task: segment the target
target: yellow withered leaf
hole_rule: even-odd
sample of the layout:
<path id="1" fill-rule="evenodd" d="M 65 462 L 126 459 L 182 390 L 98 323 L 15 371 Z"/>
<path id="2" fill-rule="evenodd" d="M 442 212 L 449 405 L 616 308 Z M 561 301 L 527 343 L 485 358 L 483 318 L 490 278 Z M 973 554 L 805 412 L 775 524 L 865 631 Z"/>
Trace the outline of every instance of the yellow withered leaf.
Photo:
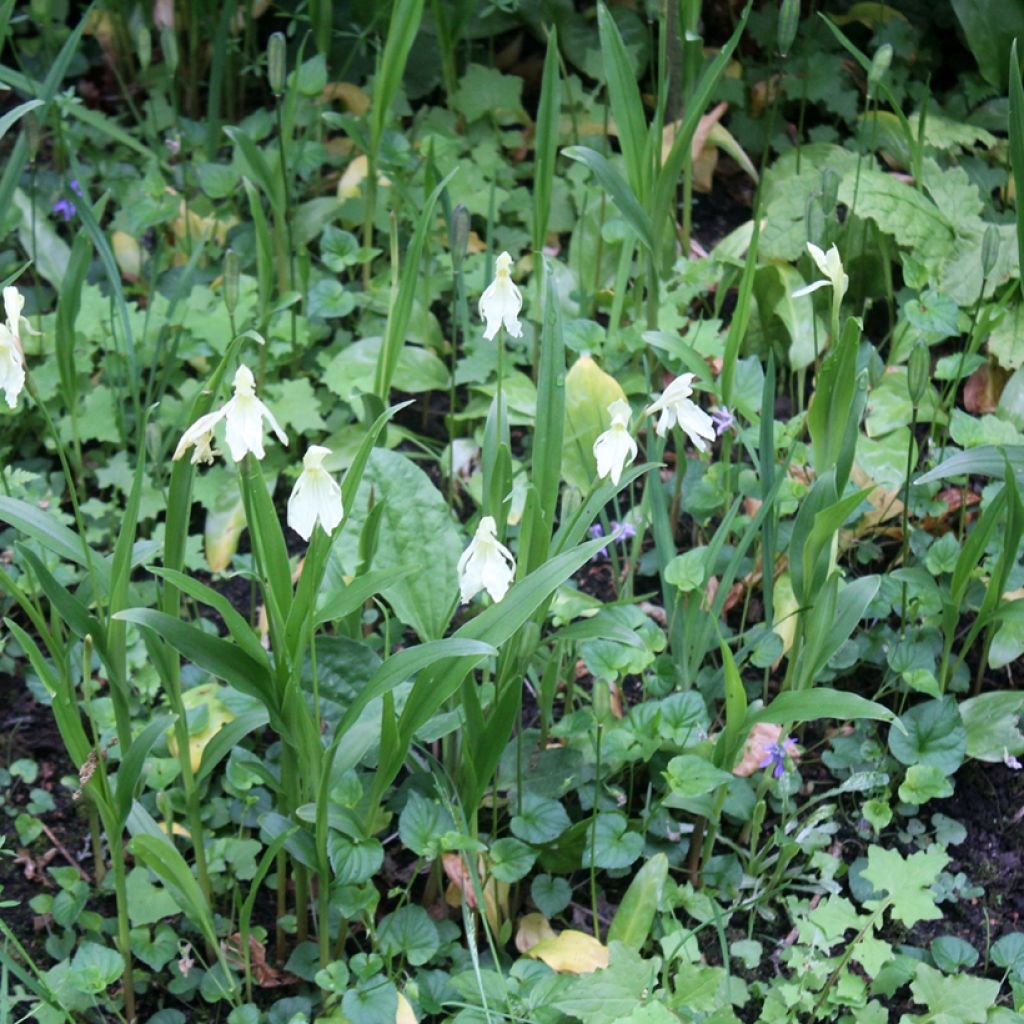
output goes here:
<path id="1" fill-rule="evenodd" d="M 402 993 L 398 993 L 398 1000 L 395 1024 L 418 1024 L 418 1020 L 411 1005 L 407 999 Z"/>
<path id="2" fill-rule="evenodd" d="M 112 245 L 114 257 L 124 279 L 129 282 L 137 282 L 141 274 L 142 252 L 139 243 L 133 236 L 122 230 L 115 230 L 112 236 Z"/>
<path id="3" fill-rule="evenodd" d="M 530 913 L 525 915 L 520 919 L 515 938 L 516 949 L 521 953 L 526 953 L 540 943 L 544 941 L 556 938 L 556 933 L 551 926 L 547 918 L 542 913 Z"/>
<path id="4" fill-rule="evenodd" d="M 186 709 L 190 711 L 205 706 L 207 713 L 206 724 L 189 738 L 189 755 L 193 772 L 198 772 L 205 748 L 224 725 L 234 720 L 235 716 L 219 699 L 224 688 L 219 683 L 211 682 L 185 691 L 182 695 L 182 702 Z M 178 751 L 177 738 L 172 729 L 168 730 L 167 743 L 168 749 L 173 756 L 177 756 Z"/>
<path id="5" fill-rule="evenodd" d="M 592 936 L 576 930 L 569 929 L 536 944 L 525 955 L 540 960 L 556 972 L 577 974 L 590 973 L 608 966 L 609 960 L 609 949 Z"/>

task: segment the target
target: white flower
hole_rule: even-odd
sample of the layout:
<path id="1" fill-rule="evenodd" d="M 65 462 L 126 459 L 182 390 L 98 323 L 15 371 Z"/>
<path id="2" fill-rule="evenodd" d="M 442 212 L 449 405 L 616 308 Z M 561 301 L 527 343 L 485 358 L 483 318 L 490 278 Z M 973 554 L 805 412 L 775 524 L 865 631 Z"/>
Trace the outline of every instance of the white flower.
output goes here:
<path id="1" fill-rule="evenodd" d="M 823 287 L 831 286 L 833 290 L 833 301 L 836 307 L 840 305 L 849 285 L 849 278 L 845 271 L 837 247 L 833 244 L 826 253 L 813 243 L 807 242 L 807 249 L 820 271 L 825 277 L 793 292 L 791 296 L 795 298 L 807 295 Z"/>
<path id="2" fill-rule="evenodd" d="M 201 417 L 184 432 L 174 453 L 174 460 L 180 459 L 190 447 L 197 446 L 192 459 L 192 463 L 212 461 L 214 453 L 211 445 L 213 429 L 222 419 L 226 421 L 225 438 L 233 460 L 238 463 L 249 451 L 259 460 L 266 454 L 263 445 L 263 423 L 265 419 L 283 444 L 288 445 L 287 436 L 265 404 L 255 396 L 255 380 L 247 366 L 240 365 L 234 377 L 234 396 L 219 409 Z"/>
<path id="3" fill-rule="evenodd" d="M 522 328 L 518 318 L 522 305 L 521 293 L 512 280 L 510 274 L 512 259 L 508 252 L 502 252 L 497 258 L 495 279 L 482 294 L 479 304 L 480 315 L 487 322 L 483 337 L 487 340 L 493 339 L 502 324 L 510 336 L 517 338 L 521 336 Z"/>
<path id="4" fill-rule="evenodd" d="M 629 404 L 621 399 L 617 399 L 607 407 L 612 420 L 610 428 L 601 434 L 593 444 L 593 453 L 597 462 L 598 477 L 602 479 L 610 475 L 612 483 L 617 486 L 624 468 L 633 462 L 638 453 L 638 446 L 628 431 L 631 412 Z"/>
<path id="5" fill-rule="evenodd" d="M 506 595 L 515 573 L 515 561 L 510 551 L 496 539 L 496 522 L 491 516 L 485 516 L 481 520 L 474 537 L 460 558 L 457 567 L 462 603 L 468 602 L 482 590 L 486 591 L 496 603 Z"/>
<path id="6" fill-rule="evenodd" d="M 25 300 L 16 287 L 9 286 L 3 289 L 3 296 L 6 318 L 6 322 L 0 325 L 0 386 L 3 390 L 9 407 L 13 409 L 25 382 L 24 356 L 20 337 L 21 313 Z"/>
<path id="7" fill-rule="evenodd" d="M 693 393 L 691 385 L 695 375 L 687 372 L 674 379 L 659 399 L 646 410 L 647 414 L 661 412 L 655 432 L 663 438 L 676 423 L 687 434 L 696 448 L 702 452 L 708 449 L 707 442 L 715 440 L 716 434 L 713 419 L 688 397 Z"/>
<path id="8" fill-rule="evenodd" d="M 294 486 L 287 505 L 287 524 L 308 542 L 318 521 L 329 536 L 342 520 L 344 513 L 340 486 L 322 464 L 331 451 L 326 447 L 314 445 L 308 448 L 303 460 L 303 469 Z"/>

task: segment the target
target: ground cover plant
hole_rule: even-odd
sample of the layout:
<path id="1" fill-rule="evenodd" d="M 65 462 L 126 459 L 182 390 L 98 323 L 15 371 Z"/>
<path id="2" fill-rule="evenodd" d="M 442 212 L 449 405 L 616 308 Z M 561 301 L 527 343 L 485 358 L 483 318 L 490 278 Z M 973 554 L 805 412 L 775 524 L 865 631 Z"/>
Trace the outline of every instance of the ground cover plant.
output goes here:
<path id="1" fill-rule="evenodd" d="M 1024 14 L 1015 2 L 571 2 L 518 0 L 184 4 L 0 2 L 0 288 L 0 614 L 0 1022 L 609 1024 L 1024 1021 L 1024 565 L 1024 292 L 1024 94 L 1017 45 Z"/>

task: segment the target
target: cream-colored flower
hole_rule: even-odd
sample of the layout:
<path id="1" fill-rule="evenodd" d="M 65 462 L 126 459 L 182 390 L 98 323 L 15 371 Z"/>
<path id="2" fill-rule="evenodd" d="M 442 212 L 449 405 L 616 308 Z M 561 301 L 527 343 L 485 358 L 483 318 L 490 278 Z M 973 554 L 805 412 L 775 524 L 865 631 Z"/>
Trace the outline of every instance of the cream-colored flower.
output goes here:
<path id="1" fill-rule="evenodd" d="M 233 460 L 238 463 L 249 451 L 259 460 L 266 454 L 263 445 L 263 425 L 265 420 L 283 444 L 288 445 L 287 436 L 265 404 L 255 396 L 255 378 L 246 366 L 240 365 L 234 377 L 234 396 L 219 409 L 201 417 L 184 432 L 172 458 L 179 460 L 192 445 L 197 449 L 192 458 L 192 463 L 213 461 L 212 436 L 214 427 L 223 419 L 226 423 L 225 438 Z"/>
<path id="2" fill-rule="evenodd" d="M 832 286 L 836 308 L 840 305 L 849 285 L 849 276 L 845 273 L 838 249 L 834 243 L 827 252 L 813 243 L 807 242 L 807 249 L 815 263 L 824 277 L 791 293 L 794 298 L 805 296 L 823 287 Z"/>
<path id="3" fill-rule="evenodd" d="M 0 325 L 0 388 L 4 391 L 8 407 L 14 408 L 25 383 L 25 368 L 23 350 L 20 335 L 24 298 L 16 287 L 9 286 L 3 289 L 3 296 L 6 318 L 6 322 Z"/>
<path id="4" fill-rule="evenodd" d="M 693 374 L 685 373 L 674 379 L 659 398 L 646 411 L 648 415 L 658 412 L 660 416 L 656 428 L 656 433 L 663 438 L 676 423 L 686 433 L 696 448 L 702 452 L 708 450 L 708 442 L 713 441 L 716 436 L 713 419 L 691 400 Z"/>
<path id="5" fill-rule="evenodd" d="M 497 258 L 495 279 L 482 294 L 479 304 L 479 313 L 486 323 L 484 334 L 486 340 L 492 340 L 502 325 L 511 337 L 519 338 L 523 330 L 518 318 L 522 305 L 521 293 L 511 278 L 512 259 L 508 252 L 502 252 Z"/>
<path id="6" fill-rule="evenodd" d="M 625 467 L 633 462 L 638 453 L 638 445 L 629 432 L 629 426 L 631 411 L 629 404 L 620 398 L 608 405 L 608 411 L 611 417 L 611 426 L 596 439 L 593 446 L 593 451 L 597 464 L 598 477 L 602 479 L 610 475 L 612 483 L 617 486 Z"/>
<path id="7" fill-rule="evenodd" d="M 462 602 L 466 603 L 482 590 L 486 590 L 494 601 L 498 602 L 505 596 L 515 575 L 516 563 L 510 551 L 497 540 L 495 519 L 486 515 L 481 520 L 474 537 L 459 559 L 457 570 Z"/>
<path id="8" fill-rule="evenodd" d="M 322 465 L 325 458 L 332 453 L 327 447 L 314 445 L 308 448 L 303 460 L 303 469 L 296 482 L 289 498 L 287 508 L 287 524 L 308 542 L 318 521 L 328 536 L 338 526 L 344 515 L 341 489 L 333 477 Z"/>

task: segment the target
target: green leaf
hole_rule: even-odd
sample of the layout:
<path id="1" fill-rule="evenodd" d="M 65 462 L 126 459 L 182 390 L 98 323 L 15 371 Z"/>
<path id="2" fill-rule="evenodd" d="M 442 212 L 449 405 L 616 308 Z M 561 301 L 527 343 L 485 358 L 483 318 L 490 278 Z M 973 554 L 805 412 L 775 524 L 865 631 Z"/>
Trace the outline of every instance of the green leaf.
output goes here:
<path id="1" fill-rule="evenodd" d="M 138 867 L 133 869 L 127 874 L 126 885 L 129 918 L 133 927 L 153 924 L 165 918 L 176 915 L 179 911 L 178 905 L 169 892 L 153 884 L 149 879 L 149 872 L 144 868 Z"/>
<path id="2" fill-rule="evenodd" d="M 894 722 L 896 715 L 882 705 L 852 693 L 819 687 L 807 691 L 788 691 L 781 693 L 766 707 L 751 710 L 746 717 L 749 726 L 763 721 L 779 724 L 806 722 L 826 718 L 845 720 L 869 719 L 890 722 Z"/>
<path id="3" fill-rule="evenodd" d="M 525 842 L 537 845 L 552 842 L 568 829 L 571 823 L 570 819 L 562 804 L 557 800 L 547 798 L 528 792 L 523 792 L 517 814 L 510 820 L 510 829 L 514 835 Z"/>
<path id="4" fill-rule="evenodd" d="M 734 778 L 731 774 L 716 767 L 706 758 L 691 754 L 684 754 L 672 758 L 667 767 L 665 774 L 670 788 L 674 794 L 684 798 L 690 798 L 712 792 L 720 786 L 729 782 Z"/>
<path id="5" fill-rule="evenodd" d="M 426 641 L 443 634 L 455 605 L 458 587 L 456 567 L 463 548 L 463 541 L 444 498 L 424 472 L 404 455 L 376 448 L 370 456 L 355 501 L 348 506 L 346 529 L 334 546 L 331 557 L 343 567 L 342 575 L 355 573 L 359 559 L 358 539 L 369 512 L 370 496 L 382 506 L 378 544 L 372 567 L 376 571 L 413 569 L 413 573 L 398 580 L 383 590 L 383 595 L 395 609 L 396 614 Z"/>
<path id="6" fill-rule="evenodd" d="M 1000 762 L 1007 755 L 1018 756 L 1024 753 L 1024 739 L 1019 726 L 1021 713 L 1024 708 L 1024 693 L 1017 691 L 996 691 L 982 694 L 963 701 L 958 705 L 966 736 L 966 754 L 971 757 L 990 762 Z"/>
<path id="7" fill-rule="evenodd" d="M 438 840 L 441 835 L 454 829 L 454 822 L 449 812 L 437 801 L 429 799 L 414 791 L 412 791 L 399 817 L 399 834 L 402 844 L 413 853 L 428 860 L 440 853 Z"/>
<path id="8" fill-rule="evenodd" d="M 958 972 L 961 967 L 972 968 L 977 964 L 979 957 L 978 951 L 968 942 L 958 937 L 951 935 L 945 935 L 934 939 L 929 947 L 932 957 L 938 967 L 944 972 L 949 974 Z"/>
<path id="9" fill-rule="evenodd" d="M 529 846 L 515 838 L 506 837 L 496 840 L 490 847 L 490 872 L 498 880 L 510 884 L 519 881 L 528 874 L 536 859 L 536 855 Z"/>
<path id="10" fill-rule="evenodd" d="M 948 977 L 926 963 L 918 963 L 911 988 L 915 1001 L 926 1005 L 933 1014 L 951 1020 L 981 1024 L 986 1021 L 989 1007 L 993 1005 L 998 995 L 1000 986 L 998 981 L 974 977 L 964 974 Z"/>
<path id="11" fill-rule="evenodd" d="M 647 214 L 629 186 L 610 162 L 602 155 L 588 146 L 569 146 L 562 151 L 564 155 L 585 165 L 591 170 L 600 185 L 608 194 L 630 226 L 652 255 L 656 253 L 656 244 L 653 227 Z"/>
<path id="12" fill-rule="evenodd" d="M 570 903 L 572 896 L 572 890 L 567 880 L 560 876 L 554 876 L 543 874 L 535 877 L 532 882 L 530 890 L 531 898 L 538 908 L 546 917 L 550 918 L 564 910 Z"/>
<path id="13" fill-rule="evenodd" d="M 618 941 L 610 944 L 610 966 L 580 976 L 560 991 L 548 1005 L 588 1024 L 613 1024 L 637 1010 L 655 987 L 659 960 L 644 960 L 633 950 Z"/>
<path id="14" fill-rule="evenodd" d="M 892 727 L 889 734 L 889 747 L 894 756 L 905 765 L 923 764 L 933 766 L 947 775 L 953 774 L 962 762 L 966 751 L 967 737 L 955 700 L 947 698 L 943 700 L 934 700 L 914 706 L 900 718 L 904 732 Z"/>
<path id="15" fill-rule="evenodd" d="M 616 379 L 599 367 L 591 356 L 581 356 L 565 376 L 565 427 L 563 443 L 562 474 L 566 481 L 584 493 L 588 491 L 596 476 L 596 464 L 593 454 L 593 446 L 598 436 L 610 426 L 609 405 L 616 400 L 625 400 L 625 393 Z"/>
<path id="16" fill-rule="evenodd" d="M 650 935 L 656 913 L 660 905 L 668 872 L 668 857 L 663 853 L 658 853 L 642 866 L 630 883 L 610 925 L 607 938 L 609 943 L 618 941 L 639 952 Z"/>
<path id="17" fill-rule="evenodd" d="M 115 950 L 87 941 L 80 944 L 71 961 L 69 977 L 73 984 L 82 992 L 93 995 L 101 993 L 121 976 L 125 968 L 123 956 Z"/>
<path id="18" fill-rule="evenodd" d="M 506 75 L 494 67 L 471 63 L 462 76 L 455 94 L 451 98 L 451 107 L 464 115 L 468 124 L 487 116 L 493 118 L 493 124 L 500 125 L 519 122 L 522 118 L 522 94 L 523 80 L 519 75 Z"/>
<path id="19" fill-rule="evenodd" d="M 588 826 L 581 865 L 585 868 L 592 866 L 608 869 L 616 869 L 627 868 L 637 860 L 643 852 L 644 840 L 640 833 L 630 831 L 627 819 L 621 814 L 614 812 L 602 812 L 597 817 L 593 830 L 593 840 L 591 836 L 591 826 Z"/>
<path id="20" fill-rule="evenodd" d="M 940 847 L 917 852 L 904 859 L 898 851 L 872 845 L 868 850 L 868 864 L 861 872 L 862 877 L 877 891 L 888 893 L 892 906 L 892 915 L 909 928 L 921 920 L 939 920 L 942 916 L 930 888 L 949 861 L 949 856 Z"/>
<path id="21" fill-rule="evenodd" d="M 945 774 L 933 764 L 916 764 L 908 768 L 905 780 L 899 787 L 898 794 L 902 801 L 909 804 L 920 805 L 934 798 L 945 798 L 953 795 L 953 786 Z"/>
<path id="22" fill-rule="evenodd" d="M 403 956 L 411 965 L 420 966 L 428 962 L 439 948 L 440 941 L 435 923 L 421 906 L 409 905 L 385 916 L 378 926 L 376 937 L 382 951 L 389 956 Z"/>
<path id="23" fill-rule="evenodd" d="M 331 830 L 328 839 L 328 856 L 333 869 L 335 882 L 340 885 L 353 885 L 366 882 L 378 872 L 383 862 L 384 852 L 381 843 L 375 839 L 354 839 L 340 832 Z"/>

